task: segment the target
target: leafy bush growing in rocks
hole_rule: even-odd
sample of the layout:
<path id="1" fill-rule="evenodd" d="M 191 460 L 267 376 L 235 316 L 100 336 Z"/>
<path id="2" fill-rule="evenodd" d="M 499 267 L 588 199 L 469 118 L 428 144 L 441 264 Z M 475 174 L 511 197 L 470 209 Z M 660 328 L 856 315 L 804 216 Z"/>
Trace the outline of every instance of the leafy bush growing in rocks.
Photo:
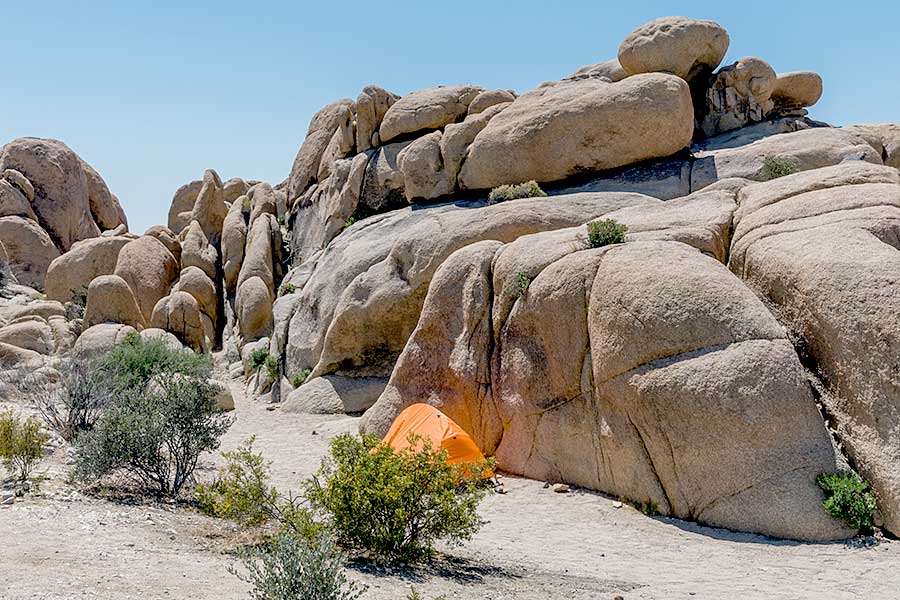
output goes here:
<path id="1" fill-rule="evenodd" d="M 514 291 L 519 298 L 524 297 L 527 292 L 529 285 L 530 287 L 531 279 L 526 273 L 519 271 L 521 272 L 517 272 L 514 285 Z"/>
<path id="2" fill-rule="evenodd" d="M 137 336 L 131 336 L 100 359 L 100 370 L 108 375 L 116 395 L 115 403 L 104 411 L 92 429 L 77 437 L 74 478 L 93 483 L 109 476 L 120 475 L 144 488 L 154 489 L 161 495 L 176 496 L 190 479 L 201 454 L 216 449 L 231 421 L 216 405 L 217 388 L 208 379 L 211 367 L 208 359 L 186 350 L 170 348 L 163 340 L 145 340 Z"/>
<path id="3" fill-rule="evenodd" d="M 456 544 L 471 538 L 483 524 L 475 509 L 486 493 L 481 476 L 490 464 L 449 465 L 445 450 L 435 450 L 430 441 L 419 437 L 410 437 L 411 448 L 398 451 L 371 435 L 355 436 L 344 434 L 332 440 L 330 454 L 307 485 L 307 497 L 315 511 L 323 516 L 342 544 L 349 548 L 367 550 L 380 559 L 412 560 L 431 554 L 435 540 L 444 539 Z"/>
<path id="4" fill-rule="evenodd" d="M 274 382 L 280 381 L 280 366 L 278 358 L 273 355 L 267 355 L 263 363 L 263 364 L 270 379 Z"/>
<path id="5" fill-rule="evenodd" d="M 547 193 L 542 190 L 535 180 L 531 180 L 526 182 L 512 185 L 502 185 L 492 189 L 489 195 L 489 200 L 492 204 L 516 199 L 538 197 L 546 197 Z"/>
<path id="6" fill-rule="evenodd" d="M 764 180 L 770 180 L 797 173 L 799 169 L 795 160 L 789 157 L 770 155 L 764 157 L 763 164 L 762 173 Z"/>
<path id="7" fill-rule="evenodd" d="M 324 535 L 311 543 L 288 533 L 281 533 L 263 547 L 243 551 L 241 555 L 247 574 L 231 569 L 232 574 L 253 586 L 250 595 L 254 600 L 356 600 L 366 588 L 348 580 L 343 567 L 345 559 L 332 540 Z"/>
<path id="8" fill-rule="evenodd" d="M 846 472 L 829 474 L 824 473 L 817 476 L 816 482 L 826 493 L 826 500 L 822 503 L 831 517 L 843 521 L 851 528 L 859 531 L 864 534 L 872 533 L 874 526 L 874 517 L 876 509 L 876 500 L 867 483 L 856 472 Z"/>
<path id="9" fill-rule="evenodd" d="M 627 226 L 618 222 L 613 219 L 604 219 L 606 220 L 594 221 L 587 223 L 588 237 L 589 248 L 597 248 L 613 244 L 624 243 L 627 230 Z"/>
<path id="10" fill-rule="evenodd" d="M 42 459 L 43 447 L 49 437 L 41 429 L 40 423 L 34 417 L 29 417 L 24 420 L 18 417 L 10 410 L 0 415 L 0 456 L 6 469 L 11 473 L 16 480 L 24 482 L 28 479 L 35 465 Z"/>
<path id="11" fill-rule="evenodd" d="M 252 352 L 250 359 L 250 365 L 253 370 L 257 370 L 264 366 L 269 356 L 268 350 L 264 348 L 258 348 Z"/>
<path id="12" fill-rule="evenodd" d="M 291 379 L 291 383 L 294 388 L 300 387 L 308 379 L 312 372 L 309 368 L 301 370 L 300 372 L 294 374 Z"/>
<path id="13" fill-rule="evenodd" d="M 294 284 L 288 283 L 283 283 L 279 288 L 279 295 L 282 296 L 289 295 L 295 293 L 297 288 Z"/>

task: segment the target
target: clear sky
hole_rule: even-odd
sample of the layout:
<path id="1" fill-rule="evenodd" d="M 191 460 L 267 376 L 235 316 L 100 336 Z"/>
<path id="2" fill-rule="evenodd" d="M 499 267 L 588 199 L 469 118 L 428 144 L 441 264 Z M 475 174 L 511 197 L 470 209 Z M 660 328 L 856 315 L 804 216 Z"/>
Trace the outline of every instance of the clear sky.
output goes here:
<path id="1" fill-rule="evenodd" d="M 654 17 L 675 14 L 716 20 L 729 31 L 731 43 L 726 62 L 745 56 L 760 56 L 778 71 L 813 69 L 824 77 L 825 94 L 810 116 L 833 123 L 900 122 L 900 2 L 602 2 L 595 0 L 563 2 L 521 0 L 514 2 L 353 1 L 285 2 L 54 1 L 3 2 L 0 53 L 4 63 L 0 110 L 0 145 L 18 136 L 52 137 L 63 140 L 99 171 L 122 201 L 135 232 L 165 221 L 171 197 L 179 185 L 201 176 L 204 168 L 215 168 L 224 179 L 236 176 L 278 183 L 286 177 L 313 112 L 333 99 L 356 96 L 362 87 L 372 82 L 400 94 L 433 85 L 466 83 L 526 91 L 542 81 L 563 77 L 578 67 L 615 57 L 620 40 L 636 27 Z"/>

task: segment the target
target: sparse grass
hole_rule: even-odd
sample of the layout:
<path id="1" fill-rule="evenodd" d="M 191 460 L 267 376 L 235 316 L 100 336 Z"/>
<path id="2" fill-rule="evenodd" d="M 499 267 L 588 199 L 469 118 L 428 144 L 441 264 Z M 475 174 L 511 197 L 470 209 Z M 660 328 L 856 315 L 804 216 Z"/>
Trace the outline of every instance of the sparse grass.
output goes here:
<path id="1" fill-rule="evenodd" d="M 546 197 L 547 195 L 533 179 L 523 183 L 507 185 L 502 185 L 492 189 L 489 195 L 489 200 L 492 204 L 516 199 L 538 197 Z"/>
<path id="2" fill-rule="evenodd" d="M 799 172 L 799 166 L 796 160 L 792 157 L 772 155 L 768 155 L 763 158 L 762 176 L 766 181 L 775 179 Z"/>
<path id="3" fill-rule="evenodd" d="M 525 296 L 531 283 L 531 278 L 526 273 L 519 271 L 516 275 L 515 281 L 513 287 L 515 293 L 520 298 Z"/>
<path id="4" fill-rule="evenodd" d="M 40 423 L 33 417 L 22 419 L 15 415 L 12 411 L 8 410 L 0 415 L 0 457 L 5 467 L 17 481 L 24 482 L 28 480 L 34 467 L 42 458 L 44 445 L 49 438 L 41 429 Z"/>
<path id="5" fill-rule="evenodd" d="M 298 388 L 308 379 L 312 372 L 311 369 L 306 368 L 299 372 L 294 374 L 291 379 L 291 383 L 294 388 Z"/>
<path id="6" fill-rule="evenodd" d="M 604 220 L 594 221 L 587 223 L 588 237 L 588 243 L 590 248 L 597 248 L 613 244 L 624 243 L 626 238 L 627 226 L 613 219 L 606 219 Z"/>
<path id="7" fill-rule="evenodd" d="M 876 498 L 869 488 L 868 484 L 856 472 L 842 472 L 844 473 L 819 474 L 816 479 L 817 484 L 826 492 L 826 498 L 823 504 L 830 517 L 843 521 L 851 528 L 865 534 L 871 533 L 874 528 L 874 517 L 876 509 Z"/>

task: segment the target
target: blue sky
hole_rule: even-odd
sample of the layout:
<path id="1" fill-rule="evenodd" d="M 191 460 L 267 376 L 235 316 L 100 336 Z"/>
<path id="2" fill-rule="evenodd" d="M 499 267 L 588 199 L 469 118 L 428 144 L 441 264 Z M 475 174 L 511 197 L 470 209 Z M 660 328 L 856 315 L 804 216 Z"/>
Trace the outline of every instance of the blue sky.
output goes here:
<path id="1" fill-rule="evenodd" d="M 192 2 L 30 2 L 4 3 L 0 48 L 5 72 L 0 110 L 0 144 L 25 135 L 62 139 L 97 169 L 122 201 L 135 232 L 164 221 L 176 187 L 214 167 L 224 179 L 236 176 L 279 182 L 286 177 L 313 112 L 335 98 L 356 96 L 362 87 L 373 82 L 400 94 L 433 85 L 466 83 L 524 91 L 543 81 L 565 76 L 577 67 L 614 57 L 621 39 L 640 24 L 657 16 L 679 14 L 716 20 L 728 29 L 732 42 L 725 62 L 756 55 L 770 62 L 777 71 L 812 69 L 823 75 L 826 93 L 811 115 L 834 124 L 900 121 L 900 79 L 898 75 L 900 3 L 892 2 L 847 3 L 629 2 L 488 2 Z"/>

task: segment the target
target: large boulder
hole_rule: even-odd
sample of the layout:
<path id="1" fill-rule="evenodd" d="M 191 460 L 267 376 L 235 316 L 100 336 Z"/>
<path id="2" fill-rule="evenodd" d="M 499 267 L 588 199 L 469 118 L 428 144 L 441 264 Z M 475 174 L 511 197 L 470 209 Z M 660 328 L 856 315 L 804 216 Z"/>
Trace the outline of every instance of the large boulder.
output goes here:
<path id="1" fill-rule="evenodd" d="M 900 416 L 900 386 L 895 375 L 900 332 L 900 177 L 895 168 L 852 161 L 831 167 L 808 171 L 745 187 L 740 194 L 741 209 L 736 213 L 730 267 L 767 300 L 796 337 L 811 371 L 821 378 L 822 402 L 853 465 L 874 487 L 887 530 L 900 535 Z"/>
<path id="2" fill-rule="evenodd" d="M 36 317 L 26 320 L 22 320 L 0 327 L 0 344 L 6 344 L 45 355 L 51 355 L 55 349 L 55 343 L 52 331 L 46 320 Z"/>
<path id="3" fill-rule="evenodd" d="M 733 529 L 804 540 L 829 540 L 852 535 L 824 512 L 816 474 L 836 469 L 836 456 L 798 359 L 780 326 L 757 297 L 719 262 L 682 243 L 671 241 L 635 241 L 594 250 L 576 246 L 560 231 L 537 234 L 505 246 L 488 241 L 466 247 L 450 257 L 435 275 L 419 322 L 381 398 L 366 415 L 365 430 L 379 433 L 404 406 L 424 400 L 438 407 L 474 435 L 481 448 L 495 453 L 500 468 L 532 478 L 569 482 L 658 507 L 661 513 Z M 511 305 L 497 303 L 497 295 L 511 284 L 508 277 L 494 268 L 503 259 L 535 274 Z"/>
<path id="4" fill-rule="evenodd" d="M 129 325 L 139 331 L 147 326 L 148 321 L 142 313 L 133 291 L 122 277 L 115 275 L 101 275 L 93 280 L 88 287 L 86 307 L 84 317 L 84 327 L 88 328 L 101 323 L 119 323 Z"/>
<path id="5" fill-rule="evenodd" d="M 309 125 L 306 136 L 295 158 L 288 181 L 287 190 L 287 198 L 289 206 L 313 183 L 315 182 L 322 157 L 341 120 L 345 118 L 347 111 L 353 109 L 353 101 L 349 99 L 340 99 L 320 109 L 313 117 Z"/>
<path id="6" fill-rule="evenodd" d="M 706 91 L 703 115 L 697 115 L 699 128 L 705 136 L 714 136 L 721 133 L 741 128 L 749 124 L 764 121 L 775 108 L 772 96 L 777 84 L 776 71 L 766 62 L 756 57 L 746 57 L 729 66 L 723 68 L 712 78 Z"/>
<path id="7" fill-rule="evenodd" d="M 195 180 L 179 187 L 176 191 L 170 206 L 167 223 L 169 228 L 177 235 L 191 222 L 193 208 L 203 184 L 202 180 Z"/>
<path id="8" fill-rule="evenodd" d="M 221 247 L 224 279 L 226 291 L 233 293 L 237 283 L 237 278 L 243 262 L 247 231 L 246 214 L 244 210 L 245 201 L 249 206 L 249 197 L 241 196 L 230 207 L 223 224 Z"/>
<path id="9" fill-rule="evenodd" d="M 356 151 L 360 153 L 380 144 L 380 140 L 375 138 L 376 134 L 387 111 L 399 98 L 394 94 L 377 86 L 372 85 L 364 87 L 356 100 Z"/>
<path id="10" fill-rule="evenodd" d="M 212 346 L 214 333 L 211 329 L 211 321 L 201 312 L 199 304 L 192 294 L 184 291 L 175 291 L 159 300 L 152 311 L 151 327 L 162 329 L 172 333 L 186 346 L 198 351 L 207 352 Z"/>
<path id="11" fill-rule="evenodd" d="M 225 205 L 223 184 L 217 173 L 212 170 L 206 170 L 203 177 L 203 183 L 192 210 L 192 222 L 198 222 L 208 240 L 213 244 L 217 244 L 221 238 L 222 226 L 229 207 Z"/>
<path id="12" fill-rule="evenodd" d="M 408 140 L 383 145 L 368 153 L 369 157 L 360 194 L 359 205 L 369 212 L 384 212 L 402 207 L 408 204 L 404 190 L 404 176 L 398 165 L 398 158 L 401 152 L 413 142 Z"/>
<path id="13" fill-rule="evenodd" d="M 798 71 L 778 74 L 772 94 L 773 99 L 777 107 L 781 109 L 792 109 L 812 106 L 818 102 L 823 92 L 823 82 L 821 76 L 811 71 Z"/>
<path id="14" fill-rule="evenodd" d="M 181 234 L 181 268 L 198 267 L 211 279 L 215 279 L 217 275 L 218 252 L 205 233 L 199 222 L 193 220 Z"/>
<path id="15" fill-rule="evenodd" d="M 63 302 L 70 302 L 77 296 L 83 297 L 92 280 L 102 275 L 109 275 L 114 272 L 121 249 L 132 240 L 123 236 L 93 238 L 75 243 L 69 251 L 53 260 L 48 267 L 45 286 L 45 292 L 48 299 Z"/>
<path id="16" fill-rule="evenodd" d="M 46 231 L 37 223 L 33 220 L 17 216 L 0 217 L 0 236 L 7 254 L 11 272 L 21 284 L 33 287 L 37 289 L 43 289 L 47 271 L 52 261 L 60 255 L 59 251 Z"/>
<path id="17" fill-rule="evenodd" d="M 117 197 L 110 192 L 104 180 L 96 170 L 85 162 L 81 160 L 81 165 L 85 174 L 87 186 L 89 208 L 94 220 L 101 231 L 114 229 L 119 226 L 124 224 L 127 230 L 127 219 Z"/>
<path id="18" fill-rule="evenodd" d="M 274 296 L 269 286 L 258 276 L 253 276 L 239 284 L 236 297 L 236 313 L 241 335 L 246 341 L 255 340 L 270 335 L 274 324 L 272 311 Z"/>
<path id="19" fill-rule="evenodd" d="M 181 254 L 182 250 L 180 241 L 177 235 L 172 230 L 167 227 L 159 225 L 155 225 L 150 227 L 144 234 L 155 238 L 161 242 L 172 254 L 179 263 L 181 262 Z"/>
<path id="20" fill-rule="evenodd" d="M 379 129 L 380 140 L 382 144 L 403 136 L 421 131 L 439 129 L 464 117 L 470 104 L 484 89 L 468 85 L 457 86 L 437 87 L 417 91 L 404 96 L 391 105 L 384 117 Z"/>
<path id="21" fill-rule="evenodd" d="M 612 59 L 604 62 L 582 66 L 565 79 L 577 79 L 594 77 L 597 78 L 605 78 L 612 82 L 620 81 L 628 76 L 617 59 Z"/>
<path id="22" fill-rule="evenodd" d="M 729 37 L 724 28 L 712 21 L 690 19 L 685 17 L 672 16 L 658 18 L 643 25 L 627 36 L 620 46 L 617 60 L 628 75 L 657 72 L 667 72 L 689 81 L 712 72 L 722 61 L 729 46 Z"/>
<path id="23" fill-rule="evenodd" d="M 215 323 L 218 310 L 218 298 L 215 286 L 213 282 L 200 268 L 193 266 L 189 266 L 182 270 L 178 281 L 172 290 L 186 292 L 190 294 L 197 300 L 200 310 Z"/>
<path id="24" fill-rule="evenodd" d="M 102 323 L 85 329 L 77 339 L 72 350 L 75 360 L 87 360 L 101 355 L 107 352 L 117 345 L 123 343 L 129 334 L 137 334 L 136 330 L 129 325 L 109 323 Z"/>
<path id="25" fill-rule="evenodd" d="M 523 94 L 492 119 L 474 139 L 459 175 L 459 187 L 465 189 L 488 189 L 499 185 L 532 180 L 551 182 L 587 172 L 614 168 L 644 160 L 672 155 L 689 145 L 693 132 L 693 108 L 689 87 L 682 79 L 666 74 L 645 74 L 631 77 L 616 83 L 594 78 L 566 81 Z"/>
<path id="26" fill-rule="evenodd" d="M 301 299 L 291 319 L 287 348 L 287 372 L 292 373 L 311 367 L 317 376 L 337 371 L 358 375 L 387 376 L 416 323 L 432 275 L 443 260 L 458 248 L 485 239 L 509 241 L 530 233 L 573 226 L 629 206 L 660 204 L 658 200 L 636 194 L 577 194 L 570 196 L 518 200 L 487 206 L 458 203 L 398 211 L 374 217 L 347 229 L 330 244 L 316 261 L 314 270 L 300 293 Z"/>
<path id="27" fill-rule="evenodd" d="M 275 285 L 281 276 L 281 258 L 280 253 L 282 242 L 281 232 L 276 218 L 273 214 L 263 213 L 256 220 L 252 221 L 248 232 L 244 258 L 237 280 L 237 286 L 240 288 L 244 282 L 253 277 L 259 277 L 265 284 L 270 293 L 274 298 Z"/>
<path id="28" fill-rule="evenodd" d="M 21 188 L 14 183 L 11 176 L 6 174 L 18 173 L 9 169 L 4 172 L 4 176 L 0 180 L 0 217 L 13 216 L 19 216 L 37 221 L 38 219 L 31 206 L 31 202 Z"/>
<path id="29" fill-rule="evenodd" d="M 133 292 L 145 321 L 151 321 L 154 307 L 159 300 L 168 294 L 180 271 L 178 262 L 161 242 L 152 236 L 143 236 L 128 243 L 121 248 L 113 274 L 123 278 Z"/>
<path id="30" fill-rule="evenodd" d="M 92 216 L 90 208 L 90 190 L 83 162 L 70 148 L 60 141 L 35 138 L 18 138 L 0 148 L 0 172 L 6 169 L 13 169 L 23 174 L 34 187 L 33 209 L 39 218 L 41 224 L 61 251 L 65 252 L 78 240 L 99 236 L 100 231 Z"/>
<path id="31" fill-rule="evenodd" d="M 312 379 L 290 392 L 282 405 L 282 412 L 312 414 L 348 414 L 361 413 L 370 408 L 382 393 L 387 383 L 387 378 L 379 377 L 353 377 L 325 376 Z"/>

